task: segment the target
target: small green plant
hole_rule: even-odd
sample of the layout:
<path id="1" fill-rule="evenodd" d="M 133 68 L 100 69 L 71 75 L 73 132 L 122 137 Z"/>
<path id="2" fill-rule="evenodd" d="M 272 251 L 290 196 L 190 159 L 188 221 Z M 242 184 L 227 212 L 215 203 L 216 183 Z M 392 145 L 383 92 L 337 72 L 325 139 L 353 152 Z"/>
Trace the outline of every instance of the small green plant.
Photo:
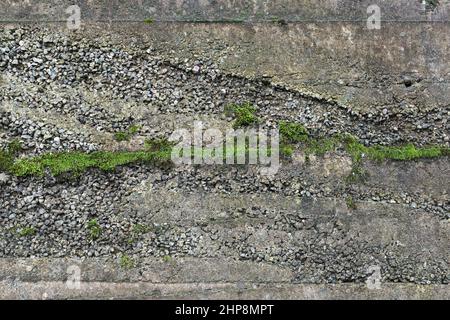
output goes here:
<path id="1" fill-rule="evenodd" d="M 132 232 L 136 234 L 143 234 L 148 233 L 151 229 L 152 228 L 148 226 L 143 224 L 135 224 L 132 229 Z"/>
<path id="2" fill-rule="evenodd" d="M 35 228 L 31 227 L 26 227 L 21 229 L 20 229 L 18 233 L 20 237 L 25 237 L 34 235 L 36 232 Z"/>
<path id="3" fill-rule="evenodd" d="M 133 125 L 126 131 L 121 131 L 114 133 L 114 137 L 116 141 L 121 142 L 126 141 L 130 141 L 132 137 L 138 133 L 141 128 L 141 127 L 137 125 Z"/>
<path id="4" fill-rule="evenodd" d="M 127 270 L 132 269 L 135 265 L 135 263 L 133 259 L 127 255 L 125 254 L 120 257 L 120 267 Z"/>
<path id="5" fill-rule="evenodd" d="M 151 227 L 143 224 L 136 224 L 134 225 L 133 225 L 130 238 L 128 240 L 128 244 L 131 244 L 136 242 L 140 236 L 147 233 L 151 231 L 152 229 Z"/>
<path id="6" fill-rule="evenodd" d="M 245 127 L 256 124 L 258 123 L 258 119 L 256 115 L 256 109 L 253 105 L 248 102 L 241 105 L 230 105 L 225 108 L 225 113 L 234 115 L 235 119 L 233 126 L 236 129 L 241 127 Z"/>
<path id="7" fill-rule="evenodd" d="M 99 238 L 102 232 L 102 230 L 97 220 L 98 219 L 92 219 L 88 221 L 87 225 L 88 231 L 89 229 L 91 239 L 95 240 Z"/>
<path id="8" fill-rule="evenodd" d="M 154 23 L 154 20 L 151 18 L 146 18 L 144 21 L 145 24 L 150 24 Z"/>
<path id="9" fill-rule="evenodd" d="M 137 125 L 133 125 L 129 128 L 128 132 L 132 135 L 133 135 L 137 134 L 140 131 L 141 127 L 142 126 Z"/>
<path id="10" fill-rule="evenodd" d="M 169 263 L 173 262 L 173 258 L 169 255 L 165 255 L 163 258 L 163 260 L 165 263 Z"/>
<path id="11" fill-rule="evenodd" d="M 348 196 L 346 199 L 346 204 L 349 209 L 354 210 L 357 208 L 356 203 L 354 201 L 352 196 Z"/>

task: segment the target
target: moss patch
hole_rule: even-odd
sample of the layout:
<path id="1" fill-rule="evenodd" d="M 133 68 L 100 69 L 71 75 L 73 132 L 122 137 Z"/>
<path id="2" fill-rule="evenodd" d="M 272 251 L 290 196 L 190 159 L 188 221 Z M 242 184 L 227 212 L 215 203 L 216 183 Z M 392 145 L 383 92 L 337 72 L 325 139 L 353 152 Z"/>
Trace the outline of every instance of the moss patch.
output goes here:
<path id="1" fill-rule="evenodd" d="M 35 175 L 42 176 L 48 169 L 51 174 L 55 176 L 67 173 L 80 174 L 91 168 L 97 168 L 106 171 L 113 171 L 116 167 L 136 163 L 148 163 L 161 164 L 170 160 L 171 153 L 168 151 L 149 152 L 145 151 L 121 151 L 115 152 L 100 151 L 92 153 L 74 152 L 53 153 L 47 154 L 33 158 L 25 159 L 19 159 L 11 165 L 8 171 L 17 176 L 26 176 Z"/>
<path id="2" fill-rule="evenodd" d="M 21 237 L 26 237 L 34 235 L 36 232 L 35 228 L 31 227 L 27 227 L 23 228 L 18 231 L 18 235 Z"/>
<path id="3" fill-rule="evenodd" d="M 242 127 L 247 127 L 251 125 L 254 125 L 258 123 L 258 119 L 256 115 L 256 109 L 251 103 L 247 102 L 241 105 L 233 105 L 235 104 L 230 105 L 225 108 L 225 113 L 229 115 L 234 115 L 235 119 L 233 126 L 236 129 Z"/>
<path id="4" fill-rule="evenodd" d="M 306 128 L 302 125 L 301 124 L 282 121 L 279 124 L 279 131 L 281 138 L 281 140 L 285 141 L 287 143 L 294 143 L 305 142 L 308 138 L 308 132 Z"/>
<path id="5" fill-rule="evenodd" d="M 114 135 L 115 140 L 119 142 L 128 141 L 130 141 L 132 137 L 138 133 L 140 129 L 140 126 L 136 125 L 132 125 L 127 131 L 124 131 L 116 132 Z"/>
<path id="6" fill-rule="evenodd" d="M 353 164 L 351 173 L 347 178 L 347 182 L 351 183 L 361 181 L 366 178 L 366 173 L 362 167 L 363 159 L 368 159 L 380 162 L 387 160 L 402 161 L 408 161 L 420 159 L 430 159 L 450 155 L 450 148 L 441 146 L 433 146 L 417 147 L 412 144 L 408 144 L 401 146 L 366 146 L 359 142 L 358 139 L 348 134 L 331 136 L 332 137 L 313 137 L 309 135 L 306 129 L 300 124 L 284 122 L 280 122 L 280 151 L 283 156 L 288 157 L 292 155 L 296 144 L 300 145 L 304 148 L 307 161 L 311 154 L 321 156 L 328 152 L 342 148 L 351 156 Z"/>
<path id="7" fill-rule="evenodd" d="M 4 171 L 5 172 L 10 171 L 11 167 L 13 166 L 15 157 L 17 156 L 20 151 L 22 151 L 22 145 L 20 141 L 18 140 L 12 140 L 4 150 L 0 150 L 0 171 Z"/>

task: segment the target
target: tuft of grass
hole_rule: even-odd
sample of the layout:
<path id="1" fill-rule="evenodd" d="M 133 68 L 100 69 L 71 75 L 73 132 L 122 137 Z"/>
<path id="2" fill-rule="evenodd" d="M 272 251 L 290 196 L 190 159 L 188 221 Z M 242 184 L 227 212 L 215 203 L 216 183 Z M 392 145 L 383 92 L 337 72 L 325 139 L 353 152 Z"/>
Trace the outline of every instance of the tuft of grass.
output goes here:
<path id="1" fill-rule="evenodd" d="M 354 200 L 352 196 L 348 196 L 350 197 L 347 197 L 345 201 L 346 201 L 346 204 L 349 209 L 354 210 L 357 208 L 356 203 L 355 204 Z"/>
<path id="2" fill-rule="evenodd" d="M 258 119 L 256 115 L 256 109 L 251 103 L 247 102 L 241 105 L 230 105 L 225 108 L 225 113 L 234 115 L 235 119 L 233 126 L 236 129 L 242 127 L 247 127 L 251 125 L 254 125 L 258 123 Z"/>
<path id="3" fill-rule="evenodd" d="M 171 263 L 173 262 L 173 258 L 169 255 L 165 255 L 163 258 L 163 261 L 166 263 Z"/>
<path id="4" fill-rule="evenodd" d="M 135 265 L 135 263 L 133 259 L 127 255 L 122 255 L 120 258 L 120 267 L 127 270 L 132 269 Z"/>
<path id="5" fill-rule="evenodd" d="M 22 228 L 18 233 L 20 237 L 25 237 L 34 235 L 36 232 L 35 228 L 31 227 L 24 227 L 26 228 Z"/>
<path id="6" fill-rule="evenodd" d="M 146 18 L 144 21 L 145 24 L 150 24 L 154 23 L 154 19 L 150 18 Z"/>
<path id="7" fill-rule="evenodd" d="M 102 232 L 102 230 L 97 220 L 98 219 L 92 219 L 88 221 L 87 226 L 88 229 L 90 234 L 91 239 L 95 240 L 99 238 Z"/>

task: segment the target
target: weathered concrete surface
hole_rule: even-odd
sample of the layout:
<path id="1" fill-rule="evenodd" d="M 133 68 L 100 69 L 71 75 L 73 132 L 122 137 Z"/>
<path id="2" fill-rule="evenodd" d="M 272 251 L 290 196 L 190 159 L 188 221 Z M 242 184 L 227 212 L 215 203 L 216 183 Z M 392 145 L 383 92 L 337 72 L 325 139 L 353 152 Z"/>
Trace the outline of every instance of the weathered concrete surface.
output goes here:
<path id="1" fill-rule="evenodd" d="M 449 3 L 443 3 L 433 10 L 425 10 L 420 1 L 337 1 L 238 1 L 152 1 L 137 0 L 128 2 L 115 1 L 81 1 L 83 28 L 94 37 L 103 32 L 110 32 L 122 42 L 131 41 L 148 42 L 149 46 L 163 48 L 179 59 L 207 57 L 215 61 L 224 71 L 251 76 L 265 77 L 273 83 L 282 83 L 308 94 L 322 96 L 353 108 L 366 110 L 377 106 L 399 109 L 412 108 L 427 109 L 448 107 L 450 75 Z M 69 1 L 48 1 L 26 1 L 28 2 L 6 1 L 0 20 L 18 21 L 22 19 L 33 21 L 66 20 L 68 16 L 64 10 L 73 3 Z M 270 23 L 256 24 L 200 24 L 156 23 L 146 26 L 141 21 L 150 16 L 159 21 L 232 20 L 265 21 Z M 380 30 L 367 30 L 367 6 L 377 3 L 381 9 L 383 22 Z M 277 25 L 270 22 L 273 17 L 290 21 L 305 21 L 299 24 Z M 113 23 L 96 25 L 91 23 L 101 20 L 117 20 Z M 126 26 L 121 20 L 137 22 Z M 434 19 L 445 23 L 431 23 Z"/>
<path id="2" fill-rule="evenodd" d="M 336 285 L 301 285 L 275 284 L 271 285 L 240 283 L 202 283 L 188 284 L 182 283 L 172 284 L 136 283 L 120 283 L 98 282 L 81 283 L 80 290 L 68 289 L 64 282 L 22 282 L 0 281 L 0 299 L 31 299 L 35 300 L 50 299 L 180 299 L 187 300 L 200 299 L 233 300 L 237 299 L 250 300 L 258 299 L 265 300 L 299 300 L 303 299 L 312 300 L 364 300 L 368 299 L 375 300 L 450 300 L 450 292 L 448 285 L 436 286 L 424 286 L 408 284 L 388 284 L 379 289 L 372 290 L 363 285 L 346 284 Z"/>
<path id="3" fill-rule="evenodd" d="M 173 262 L 165 262 L 160 259 L 149 260 L 149 267 L 138 281 L 134 275 L 135 270 L 124 271 L 117 268 L 116 262 L 100 259 L 79 260 L 75 259 L 0 259 L 0 299 L 127 299 L 131 298 L 148 299 L 450 299 L 449 285 L 425 285 L 381 283 L 380 287 L 372 287 L 362 284 L 317 285 L 309 284 L 290 284 L 290 271 L 277 268 L 261 267 L 254 263 L 217 260 L 178 259 Z M 79 267 L 82 275 L 80 283 L 73 282 L 73 266 Z"/>
<path id="4" fill-rule="evenodd" d="M 142 21 L 146 18 L 153 18 L 158 21 L 214 21 L 218 22 L 227 21 L 271 21 L 276 18 L 288 21 L 335 20 L 349 20 L 366 21 L 368 15 L 368 7 L 372 5 L 378 5 L 381 9 L 383 20 L 409 21 L 448 20 L 448 4 L 444 2 L 437 7 L 424 4 L 423 1 L 400 0 L 394 1 L 370 0 L 347 1 L 343 0 L 322 1 L 306 0 L 252 0 L 248 1 L 234 0 L 175 0 L 130 0 L 126 1 L 114 0 L 82 0 L 77 2 L 85 19 L 93 21 L 101 19 Z M 4 20 L 36 20 L 40 21 L 53 20 L 67 20 L 66 8 L 74 4 L 71 0 L 2 0 L 3 9 L 0 17 Z M 431 1 L 425 0 L 425 4 Z"/>
<path id="5" fill-rule="evenodd" d="M 17 258 L 28 255 L 27 248 L 43 242 L 54 256 L 63 255 L 71 249 L 63 227 L 48 226 L 53 242 L 46 233 L 13 241 L 17 248 L 4 248 L 7 259 L 0 260 L 0 298 L 172 298 L 337 299 L 364 298 L 449 299 L 450 232 L 448 218 L 449 158 L 411 162 L 363 163 L 369 175 L 365 182 L 350 186 L 343 182 L 353 166 L 348 155 L 331 153 L 306 166 L 303 154 L 295 154 L 293 163 L 283 166 L 275 179 L 260 179 L 251 168 L 218 170 L 207 168 L 192 172 L 192 168 L 178 168 L 175 175 L 162 179 L 168 172 L 144 173 L 146 179 L 122 193 L 108 178 L 88 172 L 117 202 L 117 206 L 107 212 L 96 212 L 109 224 L 125 222 L 112 237 L 120 243 L 110 247 L 107 236 L 99 242 L 97 255 L 115 249 L 109 258 L 90 258 L 80 261 L 75 256 L 86 252 L 73 251 L 68 259 L 50 259 Z M 316 98 L 367 115 L 373 110 L 387 110 L 401 121 L 403 114 L 418 111 L 449 110 L 450 84 L 448 4 L 424 11 L 419 1 L 382 1 L 382 30 L 367 30 L 367 6 L 378 1 L 359 1 L 357 7 L 350 1 L 261 1 L 249 2 L 217 1 L 224 6 L 219 10 L 208 1 L 193 1 L 189 6 L 180 1 L 81 1 L 83 28 L 75 32 L 67 30 L 64 22 L 46 25 L 44 21 L 66 20 L 65 9 L 71 1 L 50 1 L 29 1 L 27 7 L 16 1 L 2 1 L 0 20 L 9 20 L 3 27 L 12 28 L 22 21 L 30 20 L 67 35 L 93 40 L 110 39 L 116 46 L 139 56 L 149 48 L 151 54 L 160 55 L 169 62 L 191 65 L 196 61 L 213 61 L 220 73 L 241 75 L 288 87 L 308 98 Z M 100 106 L 118 118 L 130 114 L 145 121 L 150 129 L 184 127 L 199 119 L 220 128 L 232 125 L 217 114 L 203 116 L 192 112 L 184 114 L 156 114 L 156 106 L 116 99 L 104 92 L 94 94 L 81 85 L 67 90 L 69 99 L 80 94 L 91 104 Z M 112 141 L 112 134 L 79 123 L 74 116 L 28 109 L 27 104 L 5 104 L 1 106 L 26 118 L 51 123 L 61 128 L 87 133 L 105 149 L 124 148 Z M 134 245 L 125 242 L 134 235 L 128 229 L 134 214 L 149 224 L 169 225 L 169 230 L 152 230 Z M 80 266 L 83 284 L 81 290 L 69 290 L 65 283 L 70 265 Z M 180 245 L 166 255 L 163 241 L 177 243 L 179 232 L 199 239 L 186 250 Z M 380 290 L 370 290 L 363 284 L 370 275 L 369 266 L 380 266 L 383 285 Z M 34 187 L 40 192 L 50 184 L 56 189 L 63 187 L 78 196 L 75 186 L 84 180 L 66 185 L 39 179 Z M 2 80 L 15 86 L 20 97 L 37 88 L 20 84 L 20 79 L 6 76 Z M 135 269 L 125 270 L 120 265 L 120 252 L 137 256 Z M 56 202 L 73 201 L 69 196 L 45 194 L 42 199 Z M 85 230 L 76 230 L 85 251 L 96 247 L 87 241 Z M 49 96 L 63 94 L 59 85 L 53 82 L 46 88 Z M 448 143 L 445 127 L 449 117 L 442 117 L 439 123 L 444 131 L 435 134 Z M 17 212 L 29 221 L 40 218 L 24 210 Z M 132 171 L 117 173 L 116 181 L 125 181 Z M 85 212 L 78 211 L 80 221 L 92 217 Z M 156 23 L 145 25 L 141 22 L 150 16 Z M 198 20 L 208 20 L 222 23 L 189 23 Z M 133 144 L 141 145 L 145 137 L 138 137 Z M 96 187 L 89 184 L 87 189 L 96 195 Z M 86 207 L 84 197 L 75 205 Z M 346 203 L 354 196 L 354 209 Z M 1 225 L 2 237 L 10 237 Z M 27 183 L 18 193 L 29 190 Z"/>

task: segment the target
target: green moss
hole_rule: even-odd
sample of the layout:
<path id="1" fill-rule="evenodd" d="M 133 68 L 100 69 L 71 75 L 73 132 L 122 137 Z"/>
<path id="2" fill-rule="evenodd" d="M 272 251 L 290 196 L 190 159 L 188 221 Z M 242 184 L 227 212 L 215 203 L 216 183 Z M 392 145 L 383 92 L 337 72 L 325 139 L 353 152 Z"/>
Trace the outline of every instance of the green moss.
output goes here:
<path id="1" fill-rule="evenodd" d="M 280 152 L 282 156 L 287 157 L 292 157 L 294 151 L 293 146 L 285 144 L 281 144 L 283 145 L 280 145 Z"/>
<path id="2" fill-rule="evenodd" d="M 97 168 L 106 171 L 113 171 L 116 167 L 139 162 L 161 164 L 170 160 L 170 151 L 164 150 L 155 152 L 139 151 L 119 151 L 115 152 L 101 151 L 91 153 L 75 152 L 52 153 L 32 158 L 18 160 L 12 165 L 8 171 L 17 176 L 44 175 L 46 168 L 50 171 L 52 175 L 57 176 L 66 173 L 80 174 L 91 168 Z"/>
<path id="3" fill-rule="evenodd" d="M 376 146 L 367 148 L 367 152 L 369 157 L 374 160 L 382 161 L 388 159 L 396 160 L 401 161 L 406 161 L 418 159 L 434 158 L 439 157 L 447 153 L 446 152 L 445 149 L 440 147 L 434 146 L 418 148 L 411 144 L 408 145 L 397 147 Z"/>
<path id="4" fill-rule="evenodd" d="M 131 140 L 131 135 L 127 132 L 118 132 L 114 133 L 114 139 L 119 142 L 127 141 Z"/>
<path id="5" fill-rule="evenodd" d="M 43 176 L 47 170 L 54 176 L 65 174 L 76 176 L 90 169 L 98 169 L 106 171 L 111 171 L 120 166 L 138 163 L 148 163 L 154 165 L 167 167 L 172 165 L 171 155 L 174 144 L 163 138 L 145 140 L 145 149 L 138 151 L 100 151 L 89 153 L 75 151 L 45 154 L 37 157 L 16 159 L 17 154 L 22 150 L 19 141 L 12 141 L 5 150 L 0 150 L 0 170 L 18 176 Z M 389 160 L 404 161 L 445 156 L 450 154 L 449 148 L 440 146 L 416 147 L 411 144 L 400 146 L 365 146 L 359 142 L 357 138 L 350 135 L 337 135 L 330 137 L 315 137 L 309 136 L 307 130 L 300 124 L 280 122 L 280 148 L 273 150 L 268 146 L 268 156 L 279 151 L 283 157 L 291 157 L 294 152 L 295 144 L 299 144 L 305 151 L 306 160 L 311 154 L 320 155 L 338 149 L 343 149 L 351 156 L 353 164 L 352 173 L 348 178 L 348 182 L 360 181 L 365 175 L 362 165 L 363 159 L 379 161 Z M 252 151 L 258 153 L 258 150 L 250 150 L 248 143 L 246 142 L 245 149 L 234 147 L 234 156 Z M 192 149 L 191 156 L 198 152 L 205 157 L 210 154 L 210 150 L 202 148 L 201 150 Z M 238 114 L 249 112 L 249 108 L 254 111 L 251 106 L 239 107 L 244 108 L 246 112 L 239 109 Z M 130 128 L 130 133 L 138 133 L 139 127 Z M 224 147 L 224 160 L 226 157 L 226 151 Z M 239 123 L 248 123 L 248 121 L 239 121 Z M 249 118 L 247 114 L 244 118 Z"/>
<path id="6" fill-rule="evenodd" d="M 361 162 L 364 157 L 377 161 L 391 160 L 402 161 L 407 161 L 419 159 L 434 158 L 449 155 L 449 148 L 440 146 L 415 147 L 412 143 L 401 146 L 365 146 L 358 141 L 358 139 L 348 134 L 342 135 L 337 135 L 330 137 L 319 137 L 317 138 L 309 136 L 307 131 L 302 125 L 293 123 L 280 122 L 280 132 L 282 144 L 288 144 L 302 143 L 305 147 L 306 154 L 324 155 L 325 153 L 336 150 L 337 148 L 342 147 L 350 154 L 354 162 Z"/>
<path id="7" fill-rule="evenodd" d="M 137 134 L 141 129 L 141 126 L 139 125 L 133 125 L 129 128 L 128 132 L 132 135 L 133 135 Z"/>
<path id="8" fill-rule="evenodd" d="M 6 151 L 2 150 L 0 150 L 0 171 L 7 172 L 5 171 L 9 171 L 14 162 L 14 158 Z"/>
<path id="9" fill-rule="evenodd" d="M 306 143 L 306 147 L 305 152 L 308 155 L 313 154 L 321 156 L 328 152 L 333 151 L 339 146 L 341 142 L 339 138 L 337 137 L 330 137 L 328 138 L 322 137 L 320 138 L 308 138 L 305 143 Z"/>
<path id="10" fill-rule="evenodd" d="M 23 150 L 22 142 L 21 142 L 17 139 L 13 139 L 8 145 L 8 153 L 9 153 L 14 156 L 15 156 Z"/>
<path id="11" fill-rule="evenodd" d="M 256 109 L 253 105 L 248 102 L 241 105 L 230 105 L 225 108 L 225 114 L 233 114 L 235 118 L 235 121 L 232 128 L 238 129 L 237 128 L 250 126 L 258 123 L 258 119 L 256 115 Z"/>
<path id="12" fill-rule="evenodd" d="M 133 233 L 138 234 L 144 234 L 149 232 L 150 230 L 151 232 L 151 227 L 143 224 L 137 224 L 133 226 L 132 231 Z"/>
<path id="13" fill-rule="evenodd" d="M 140 131 L 141 127 L 137 125 L 133 125 L 126 131 L 122 131 L 114 133 L 114 137 L 116 141 L 121 142 L 126 141 L 130 141 L 132 137 L 138 133 Z"/>
<path id="14" fill-rule="evenodd" d="M 4 171 L 5 172 L 10 171 L 11 167 L 13 166 L 15 157 L 23 150 L 21 142 L 18 140 L 12 140 L 8 145 L 5 150 L 0 150 L 0 171 Z"/>
<path id="15" fill-rule="evenodd" d="M 95 240 L 99 238 L 102 232 L 102 230 L 97 220 L 98 219 L 90 219 L 87 224 L 87 228 L 89 231 L 91 239 Z"/>
<path id="16" fill-rule="evenodd" d="M 296 143 L 303 142 L 307 141 L 308 137 L 308 132 L 306 128 L 302 125 L 297 123 L 294 123 L 282 121 L 279 124 L 279 130 L 280 136 L 282 141 L 284 141 L 288 143 Z"/>
<path id="17" fill-rule="evenodd" d="M 36 232 L 35 228 L 31 227 L 26 227 L 19 230 L 18 233 L 20 237 L 25 237 L 34 235 Z"/>
<path id="18" fill-rule="evenodd" d="M 127 255 L 122 255 L 120 258 L 120 267 L 127 270 L 132 269 L 135 265 L 135 263 L 133 259 Z"/>
<path id="19" fill-rule="evenodd" d="M 280 122 L 279 127 L 281 139 L 280 150 L 281 154 L 286 157 L 292 156 L 293 152 L 293 144 L 301 144 L 304 148 L 306 161 L 308 164 L 311 154 L 321 156 L 328 152 L 342 148 L 352 157 L 352 170 L 350 174 L 346 179 L 347 183 L 352 183 L 364 181 L 367 177 L 367 173 L 362 167 L 363 159 L 369 159 L 375 161 L 383 161 L 387 160 L 402 161 L 408 161 L 420 159 L 435 158 L 443 156 L 448 156 L 450 153 L 449 148 L 440 146 L 416 147 L 410 143 L 402 146 L 365 146 L 354 137 L 348 134 L 341 134 L 329 137 L 315 137 L 309 136 L 307 130 L 300 124 L 284 122 Z"/>
<path id="20" fill-rule="evenodd" d="M 154 152 L 171 152 L 172 148 L 174 145 L 174 143 L 169 141 L 165 138 L 155 138 L 151 139 L 146 139 L 144 143 L 145 148 L 147 151 Z"/>

